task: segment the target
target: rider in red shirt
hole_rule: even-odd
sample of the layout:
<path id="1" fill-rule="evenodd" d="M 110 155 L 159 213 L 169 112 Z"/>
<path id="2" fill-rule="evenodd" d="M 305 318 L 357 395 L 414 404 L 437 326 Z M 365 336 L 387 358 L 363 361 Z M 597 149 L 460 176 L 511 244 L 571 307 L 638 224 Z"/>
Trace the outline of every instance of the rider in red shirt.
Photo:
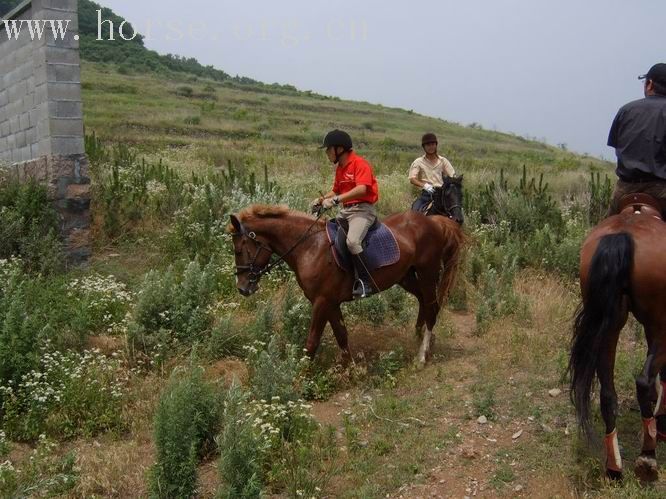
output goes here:
<path id="1" fill-rule="evenodd" d="M 345 131 L 335 130 L 327 134 L 322 145 L 331 163 L 336 165 L 335 179 L 332 190 L 322 197 L 315 200 L 313 206 L 322 206 L 325 210 L 342 203 L 342 207 L 337 217 L 339 221 L 346 220 L 349 226 L 346 242 L 352 257 L 357 277 L 354 285 L 353 298 L 363 298 L 377 292 L 373 284 L 368 268 L 368 263 L 363 252 L 362 242 L 366 235 L 368 230 L 376 220 L 375 204 L 378 200 L 378 186 L 370 164 L 363 158 L 353 151 L 352 139 Z"/>

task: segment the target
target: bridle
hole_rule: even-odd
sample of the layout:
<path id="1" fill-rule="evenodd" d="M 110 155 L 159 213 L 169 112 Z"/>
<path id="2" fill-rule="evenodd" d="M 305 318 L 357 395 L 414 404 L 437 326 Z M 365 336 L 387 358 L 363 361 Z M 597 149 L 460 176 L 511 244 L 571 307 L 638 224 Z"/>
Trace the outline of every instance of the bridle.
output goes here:
<path id="1" fill-rule="evenodd" d="M 450 206 L 447 206 L 446 196 L 444 195 L 445 189 L 444 185 L 440 188 L 441 192 L 439 196 L 443 210 L 444 210 L 443 214 L 452 219 L 453 217 L 452 210 L 458 208 L 462 209 L 462 204 L 454 204 Z M 438 208 L 437 203 L 434 202 L 434 195 L 433 198 L 433 208 L 439 212 Z"/>
<path id="2" fill-rule="evenodd" d="M 254 242 L 256 249 L 254 256 L 248 265 L 236 265 L 236 276 L 246 273 L 249 273 L 248 278 L 251 284 L 256 284 L 262 276 L 268 273 L 283 262 L 286 257 L 310 235 L 310 231 L 318 222 L 323 212 L 320 212 L 317 216 L 314 221 L 303 234 L 289 250 L 272 262 L 268 263 L 261 268 L 256 265 L 257 260 L 262 250 L 266 251 L 270 254 L 275 253 L 270 247 L 258 240 L 255 232 L 247 230 L 243 224 L 239 221 L 240 231 L 231 233 L 232 238 L 237 236 L 246 237 Z"/>

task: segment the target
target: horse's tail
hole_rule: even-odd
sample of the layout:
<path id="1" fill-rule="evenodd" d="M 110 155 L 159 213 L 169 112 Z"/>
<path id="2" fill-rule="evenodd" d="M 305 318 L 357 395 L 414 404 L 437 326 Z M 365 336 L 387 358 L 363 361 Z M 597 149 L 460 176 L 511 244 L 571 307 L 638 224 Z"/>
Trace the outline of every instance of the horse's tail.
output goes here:
<path id="1" fill-rule="evenodd" d="M 440 278 L 437 289 L 437 299 L 440 308 L 448 297 L 450 290 L 455 282 L 456 277 L 458 272 L 463 253 L 463 249 L 467 241 L 467 237 L 464 232 L 457 223 L 442 217 L 441 220 L 441 225 L 444 237 L 444 247 L 442 251 Z M 440 219 L 440 217 L 432 217 L 436 219 Z"/>
<path id="2" fill-rule="evenodd" d="M 568 370 L 570 375 L 570 395 L 575 408 L 579 422 L 585 434 L 589 437 L 592 433 L 590 418 L 590 402 L 591 390 L 603 345 L 613 331 L 621 325 L 623 297 L 629 288 L 634 256 L 634 241 L 629 233 L 617 233 L 602 237 L 590 264 L 584 297 L 575 318 Z"/>

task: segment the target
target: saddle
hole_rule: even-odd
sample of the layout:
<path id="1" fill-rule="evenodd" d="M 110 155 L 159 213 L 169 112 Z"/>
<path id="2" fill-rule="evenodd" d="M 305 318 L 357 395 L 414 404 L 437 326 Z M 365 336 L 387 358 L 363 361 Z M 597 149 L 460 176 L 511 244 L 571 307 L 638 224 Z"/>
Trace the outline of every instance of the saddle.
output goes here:
<path id="1" fill-rule="evenodd" d="M 385 225 L 377 220 L 373 224 L 369 229 L 362 243 L 364 254 L 369 265 L 369 271 L 373 271 L 379 268 L 391 265 L 398 262 L 400 258 L 400 250 L 396 239 L 392 231 Z M 339 267 L 347 272 L 353 270 L 352 258 L 346 243 L 346 235 L 348 231 L 348 221 L 341 221 L 343 231 L 340 228 L 339 221 L 336 219 L 327 221 L 326 230 L 328 239 L 334 259 Z"/>
<path id="2" fill-rule="evenodd" d="M 620 213 L 625 214 L 641 214 L 650 215 L 663 220 L 663 209 L 661 204 L 657 199 L 650 195 L 645 193 L 632 193 L 623 196 L 620 200 Z"/>

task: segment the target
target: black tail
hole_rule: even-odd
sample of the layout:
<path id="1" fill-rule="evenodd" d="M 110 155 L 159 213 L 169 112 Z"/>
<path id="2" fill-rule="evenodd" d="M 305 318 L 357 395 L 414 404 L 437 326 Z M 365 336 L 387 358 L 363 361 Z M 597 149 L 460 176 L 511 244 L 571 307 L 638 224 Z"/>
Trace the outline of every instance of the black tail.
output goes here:
<path id="1" fill-rule="evenodd" d="M 570 384 L 570 395 L 576 410 L 579 422 L 585 434 L 589 436 L 592 434 L 590 420 L 590 400 L 592 384 L 594 380 L 602 344 L 613 329 L 617 327 L 622 315 L 622 299 L 629 287 L 634 255 L 634 242 L 630 234 L 624 233 L 602 236 L 590 266 L 585 297 L 575 319 L 569 364 Z"/>

